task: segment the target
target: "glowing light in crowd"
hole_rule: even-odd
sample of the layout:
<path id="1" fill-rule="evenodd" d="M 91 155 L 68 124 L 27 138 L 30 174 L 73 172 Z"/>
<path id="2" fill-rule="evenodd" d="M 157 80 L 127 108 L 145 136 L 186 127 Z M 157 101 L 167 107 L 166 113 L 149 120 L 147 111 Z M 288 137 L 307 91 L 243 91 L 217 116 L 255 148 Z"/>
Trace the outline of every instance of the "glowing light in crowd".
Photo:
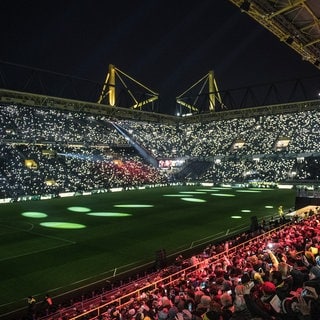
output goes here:
<path id="1" fill-rule="evenodd" d="M 29 211 L 27 212 L 23 212 L 21 215 L 25 217 L 32 218 L 46 218 L 48 215 L 46 213 L 40 212 Z"/>
<path id="2" fill-rule="evenodd" d="M 68 207 L 67 210 L 74 212 L 82 212 L 86 213 L 91 211 L 91 209 L 86 207 L 76 206 L 72 206 L 74 207 Z"/>
<path id="3" fill-rule="evenodd" d="M 103 156 L 95 155 L 88 155 L 77 153 L 57 153 L 57 155 L 62 156 L 69 158 L 74 158 L 79 160 L 94 161 L 92 162 L 107 160 L 102 157 Z"/>
<path id="4" fill-rule="evenodd" d="M 41 225 L 41 226 L 50 228 L 65 229 L 81 229 L 86 228 L 86 226 L 82 224 L 75 223 L 61 222 L 43 222 L 39 224 Z"/>

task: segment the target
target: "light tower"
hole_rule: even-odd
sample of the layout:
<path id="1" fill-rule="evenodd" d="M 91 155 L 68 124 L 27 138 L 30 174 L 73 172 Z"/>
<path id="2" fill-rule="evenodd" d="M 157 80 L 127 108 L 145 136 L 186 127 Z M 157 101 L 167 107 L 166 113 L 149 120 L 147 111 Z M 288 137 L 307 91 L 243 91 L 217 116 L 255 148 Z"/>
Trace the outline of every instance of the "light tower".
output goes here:
<path id="1" fill-rule="evenodd" d="M 207 98 L 209 102 L 207 107 L 210 112 L 216 111 L 217 102 L 219 103 L 221 108 L 224 109 L 226 108 L 222 101 L 220 93 L 218 89 L 217 83 L 214 76 L 214 72 L 211 70 L 203 77 L 195 83 L 180 95 L 176 97 L 176 102 L 180 105 L 188 109 L 189 111 L 199 113 L 199 98 L 203 97 Z M 200 90 L 196 94 L 191 92 L 195 90 L 195 89 L 200 86 Z M 189 102 L 188 99 L 190 95 L 194 98 L 193 102 Z"/>
<path id="2" fill-rule="evenodd" d="M 142 107 L 157 100 L 159 96 L 158 94 L 133 78 L 119 69 L 110 63 L 108 71 L 98 102 L 100 104 L 106 103 L 107 100 L 110 106 L 115 107 L 117 106 L 117 90 L 121 85 L 123 89 L 124 88 L 133 103 L 129 108 L 136 109 L 142 109 Z M 128 83 L 129 81 L 133 84 L 141 89 L 145 90 L 145 96 L 149 97 L 146 99 L 138 99 L 136 95 L 133 92 L 132 88 L 129 87 Z M 127 79 L 126 83 L 124 79 Z"/>

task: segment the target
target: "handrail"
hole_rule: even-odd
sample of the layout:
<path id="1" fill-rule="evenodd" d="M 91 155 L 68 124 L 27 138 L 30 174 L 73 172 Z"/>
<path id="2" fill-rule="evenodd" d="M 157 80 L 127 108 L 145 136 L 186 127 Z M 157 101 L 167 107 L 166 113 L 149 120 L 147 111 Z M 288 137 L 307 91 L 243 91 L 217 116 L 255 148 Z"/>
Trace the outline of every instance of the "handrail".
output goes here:
<path id="1" fill-rule="evenodd" d="M 131 303 L 134 298 L 138 296 L 142 293 L 147 291 L 152 292 L 159 288 L 159 285 L 170 285 L 172 284 L 183 276 L 187 276 L 192 274 L 192 273 L 200 268 L 204 265 L 211 265 L 223 261 L 226 256 L 246 247 L 250 242 L 269 237 L 273 234 L 287 226 L 292 224 L 291 221 L 271 230 L 264 233 L 233 247 L 229 248 L 229 250 L 208 258 L 196 264 L 183 269 L 175 273 L 168 276 L 155 281 L 154 282 L 125 295 L 111 301 L 105 303 L 94 308 L 90 310 L 74 316 L 69 319 L 73 320 L 77 320 L 86 317 L 86 319 L 93 319 L 101 315 L 111 308 L 114 307 L 121 308 Z"/>
<path id="2" fill-rule="evenodd" d="M 212 242 L 216 243 L 232 236 L 236 234 L 240 234 L 248 231 L 248 225 L 239 225 L 241 226 L 231 229 L 229 229 L 223 232 L 220 232 L 210 237 L 207 237 L 200 240 L 194 240 L 187 246 L 182 250 L 169 254 L 167 257 L 172 257 L 177 255 L 182 254 L 190 250 L 195 250 L 196 248 Z M 111 290 L 106 291 L 101 294 L 97 295 L 80 302 L 74 303 L 76 305 L 80 305 L 83 310 L 83 306 L 96 306 L 102 304 L 100 303 L 105 296 L 112 296 L 112 292 L 116 291 L 121 291 L 121 287 L 118 287 Z M 52 312 L 41 316 L 37 318 L 40 320 L 49 320 L 59 319 L 61 316 L 61 312 L 64 312 L 70 314 L 70 310 L 75 309 L 73 304 L 65 308 L 61 311 L 60 308 L 52 314 Z M 156 278 L 159 272 L 155 272 L 151 274 L 145 274 L 149 279 Z M 144 264 L 146 266 L 150 266 L 153 262 L 149 262 Z M 115 268 L 114 272 L 114 276 L 116 274 L 118 277 L 119 275 Z M 142 278 L 133 282 L 141 282 Z M 138 268 L 141 269 L 144 265 L 139 265 Z M 125 286 L 128 287 L 128 285 Z"/>

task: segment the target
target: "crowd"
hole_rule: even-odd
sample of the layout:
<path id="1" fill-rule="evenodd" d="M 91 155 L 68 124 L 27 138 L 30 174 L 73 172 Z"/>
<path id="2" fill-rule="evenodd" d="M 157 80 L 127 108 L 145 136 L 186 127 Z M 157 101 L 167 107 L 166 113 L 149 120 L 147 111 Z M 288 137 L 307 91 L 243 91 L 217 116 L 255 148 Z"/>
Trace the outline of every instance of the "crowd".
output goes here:
<path id="1" fill-rule="evenodd" d="M 193 123 L 174 125 L 169 125 L 140 122 L 128 120 L 122 120 L 118 123 L 131 132 L 134 138 L 139 142 L 146 146 L 147 149 L 152 151 L 157 158 L 187 157 L 196 158 L 212 157 L 215 155 L 221 155 L 225 156 L 232 155 L 236 152 L 232 147 L 235 142 L 240 140 L 244 142 L 244 146 L 236 150 L 237 155 L 263 155 L 274 154 L 276 150 L 276 142 L 282 138 L 289 138 L 289 145 L 284 147 L 282 151 L 295 154 L 308 153 L 317 152 L 317 133 L 320 128 L 320 114 L 319 110 L 313 110 L 311 111 L 303 111 L 295 113 L 261 115 L 263 116 L 214 121 L 206 123 Z"/>
<path id="2" fill-rule="evenodd" d="M 176 257 L 174 265 L 163 268 L 156 274 L 141 281 L 139 285 L 134 281 L 121 289 L 117 289 L 109 295 L 107 291 L 96 299 L 99 305 L 107 304 L 98 317 L 96 313 L 82 317 L 86 319 L 113 320 L 276 320 L 320 320 L 320 207 L 315 208 L 289 219 L 283 215 L 279 219 L 261 222 L 258 231 L 243 233 L 218 243 L 211 244 L 204 248 L 202 252 L 189 258 L 184 258 L 180 255 Z M 67 309 L 60 309 L 50 297 L 50 306 L 47 300 L 43 302 L 51 312 L 43 319 L 70 319 L 91 309 L 95 304 L 92 300 L 84 307 L 74 305 Z M 28 297 L 28 315 L 36 311 L 33 297 Z"/>
<path id="3" fill-rule="evenodd" d="M 252 179 L 275 182 L 290 178 L 318 180 L 319 157 L 308 157 L 318 151 L 318 134 L 320 127 L 320 114 L 318 110 L 304 111 L 292 114 L 274 115 L 214 121 L 209 123 L 170 124 L 141 122 L 130 120 L 117 120 L 80 113 L 2 104 L 0 112 L 0 197 L 16 198 L 20 196 L 105 189 L 120 187 L 125 188 L 147 184 L 167 183 L 168 179 L 167 173 L 147 163 L 128 142 L 128 137 L 120 133 L 113 124 L 126 130 L 131 139 L 157 159 L 209 159 L 212 163 L 198 179 L 219 182 L 236 182 Z M 100 317 L 115 320 L 245 320 L 249 319 L 310 320 L 320 319 L 320 242 L 319 211 L 307 218 L 300 220 L 271 234 L 266 225 L 261 225 L 261 236 L 254 238 L 244 247 L 235 251 L 231 249 L 247 239 L 241 235 L 221 245 L 211 245 L 200 255 L 188 259 L 188 264 L 200 264 L 196 272 L 189 274 L 170 285 L 163 284 L 153 291 L 146 291 L 121 308 L 111 308 Z M 289 144 L 279 151 L 275 146 L 280 137 L 289 137 Z M 235 141 L 244 141 L 243 148 L 233 148 Z M 222 254 L 224 259 L 212 262 L 212 257 Z M 26 160 L 32 160 L 30 165 L 26 165 Z"/>
<path id="4" fill-rule="evenodd" d="M 172 179 L 172 172 L 159 169 L 138 151 L 142 150 L 158 162 L 164 159 L 184 159 L 186 165 L 197 159 L 206 159 L 211 165 L 206 165 L 196 178 L 202 181 L 218 182 L 241 182 L 256 180 L 278 183 L 287 180 L 319 180 L 318 132 L 320 128 L 320 114 L 318 110 L 310 110 L 280 115 L 272 114 L 253 117 L 212 121 L 207 123 L 178 123 L 173 124 L 151 123 L 131 120 L 109 119 L 104 116 L 42 108 L 3 104 L 0 110 L 0 197 L 16 198 L 21 196 L 95 190 L 107 190 L 113 187 L 121 187 L 136 186 L 148 184 L 165 183 Z M 278 148 L 277 143 L 282 136 L 289 141 L 288 145 Z M 34 166 L 26 166 L 25 160 L 33 160 Z M 235 147 L 235 143 L 241 141 L 244 145 Z M 133 145 L 140 145 L 139 149 Z"/>
<path id="5" fill-rule="evenodd" d="M 319 225 L 320 209 L 316 209 L 303 219 L 295 219 L 294 223 L 286 224 L 280 230 L 268 232 L 269 225 L 261 225 L 260 236 L 252 239 L 241 250 L 238 245 L 248 239 L 248 235 L 240 235 L 235 238 L 220 244 L 208 246 L 201 255 L 193 256 L 186 264 L 199 264 L 195 272 L 188 274 L 184 274 L 174 282 L 167 285 L 160 282 L 156 290 L 150 291 L 143 291 L 123 307 L 112 307 L 99 318 L 101 319 L 124 320 L 250 320 L 254 319 L 295 320 L 320 320 L 320 229 Z M 211 258 L 218 255 L 224 258 L 216 260 Z"/>
<path id="6" fill-rule="evenodd" d="M 201 178 L 204 181 L 212 179 L 219 182 L 230 182 L 228 183 L 243 182 L 253 180 L 258 180 L 267 182 L 284 181 L 290 179 L 290 175 L 294 169 L 296 160 L 292 159 L 280 158 L 274 159 L 262 159 L 258 161 L 248 160 L 237 161 L 233 160 L 217 162 L 212 163 L 209 169 L 205 172 Z"/>
<path id="7" fill-rule="evenodd" d="M 52 157 L 42 153 L 44 147 L 35 145 L 15 145 L 9 144 L 0 147 L 0 151 L 3 157 L 1 165 L 0 196 L 3 198 L 15 198 L 27 195 L 57 194 L 61 192 L 70 192 L 104 190 L 108 190 L 114 187 L 120 187 L 125 188 L 129 186 L 150 185 L 167 182 L 165 173 L 149 165 L 136 156 L 132 156 L 128 159 L 122 155 L 120 159 L 111 159 L 102 152 L 96 149 L 83 147 L 79 148 L 65 147 L 61 148 L 57 146 L 55 148 L 56 154 Z M 28 167 L 25 163 L 25 159 L 31 159 L 35 162 L 35 167 Z"/>
<path id="8" fill-rule="evenodd" d="M 0 109 L 0 197 L 16 199 L 23 196 L 56 195 L 62 192 L 76 192 L 102 190 L 108 190 L 115 187 L 125 188 L 149 184 L 150 185 L 167 182 L 165 173 L 144 161 L 127 142 L 126 138 L 117 131 L 109 121 L 102 117 L 98 119 L 92 116 L 79 113 L 60 112 L 56 110 L 32 108 L 20 106 L 6 105 Z M 26 164 L 27 160 L 32 160 L 32 167 Z"/>
<path id="9" fill-rule="evenodd" d="M 17 141 L 45 143 L 46 142 L 71 145 L 76 143 L 93 145 L 97 143 L 109 146 L 115 144 L 126 144 L 125 138 L 118 133 L 105 117 L 95 117 L 91 115 L 80 112 L 74 112 L 62 111 L 46 108 L 40 108 L 12 105 L 1 105 L 0 114 L 0 138 L 4 143 L 6 139 L 12 142 Z"/>

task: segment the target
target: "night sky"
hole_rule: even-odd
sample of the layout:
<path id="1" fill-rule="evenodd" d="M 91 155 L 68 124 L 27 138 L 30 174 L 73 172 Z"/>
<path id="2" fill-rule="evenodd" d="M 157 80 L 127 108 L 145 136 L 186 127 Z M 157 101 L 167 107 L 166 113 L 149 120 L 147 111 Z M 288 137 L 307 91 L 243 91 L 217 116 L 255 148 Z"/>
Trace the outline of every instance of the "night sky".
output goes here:
<path id="1" fill-rule="evenodd" d="M 112 64 L 132 77 L 160 94 L 167 103 L 163 107 L 172 113 L 174 99 L 211 70 L 215 73 L 219 89 L 224 90 L 244 86 L 319 75 L 320 70 L 304 60 L 294 51 L 227 0 L 200 0 L 196 1 L 160 0 L 103 1 L 95 0 L 15 1 L 1 0 L 0 5 L 1 14 L 0 19 L 1 41 L 0 60 L 61 73 L 102 83 L 108 70 L 108 65 Z"/>

